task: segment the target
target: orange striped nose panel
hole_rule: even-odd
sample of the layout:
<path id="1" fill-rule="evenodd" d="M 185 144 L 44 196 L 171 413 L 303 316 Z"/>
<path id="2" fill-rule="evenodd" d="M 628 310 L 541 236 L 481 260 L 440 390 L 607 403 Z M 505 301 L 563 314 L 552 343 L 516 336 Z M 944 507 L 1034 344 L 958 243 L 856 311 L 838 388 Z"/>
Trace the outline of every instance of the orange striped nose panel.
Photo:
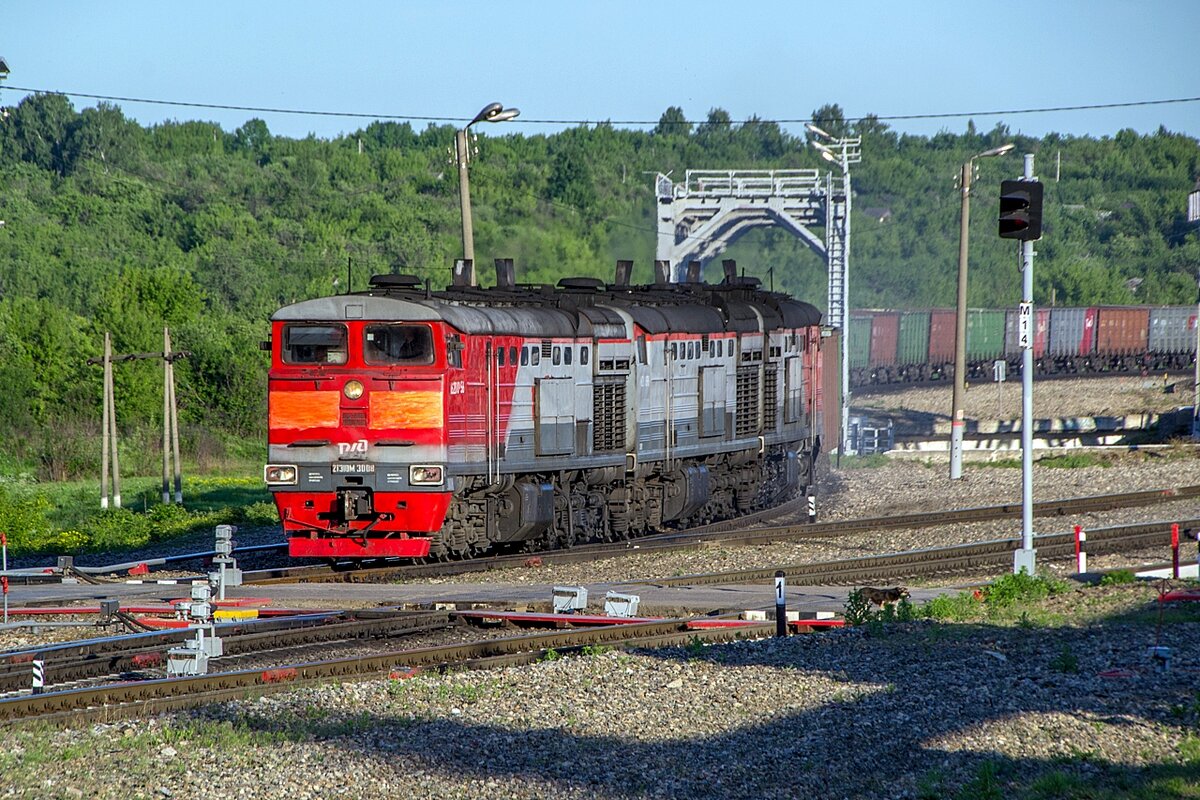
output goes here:
<path id="1" fill-rule="evenodd" d="M 333 428 L 339 426 L 339 413 L 340 391 L 295 391 L 293 392 L 271 392 L 269 398 L 269 426 L 274 429 Z"/>
<path id="2" fill-rule="evenodd" d="M 369 394 L 369 427 L 373 429 L 391 429 L 442 428 L 444 415 L 442 393 L 438 391 L 398 391 L 394 392 L 373 392 Z"/>

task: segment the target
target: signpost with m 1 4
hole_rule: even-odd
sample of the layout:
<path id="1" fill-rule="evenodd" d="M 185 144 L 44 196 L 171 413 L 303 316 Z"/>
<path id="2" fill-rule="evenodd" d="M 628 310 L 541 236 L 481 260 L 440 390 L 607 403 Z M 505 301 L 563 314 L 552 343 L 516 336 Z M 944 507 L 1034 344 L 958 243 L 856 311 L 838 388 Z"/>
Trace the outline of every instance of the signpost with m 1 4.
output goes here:
<path id="1" fill-rule="evenodd" d="M 1021 245 L 1022 296 L 1019 308 L 1019 342 L 1022 353 L 1022 421 L 1021 425 L 1023 509 L 1022 518 L 1022 546 L 1014 553 L 1014 573 L 1026 572 L 1032 577 L 1035 573 L 1035 550 L 1033 546 L 1032 514 L 1032 430 L 1034 423 L 1032 406 L 1033 346 L 1033 241 L 1041 239 L 1042 219 L 1043 185 L 1033 177 L 1033 154 L 1025 154 L 1023 180 L 1004 180 L 1001 185 L 999 237 L 1019 240 Z"/>

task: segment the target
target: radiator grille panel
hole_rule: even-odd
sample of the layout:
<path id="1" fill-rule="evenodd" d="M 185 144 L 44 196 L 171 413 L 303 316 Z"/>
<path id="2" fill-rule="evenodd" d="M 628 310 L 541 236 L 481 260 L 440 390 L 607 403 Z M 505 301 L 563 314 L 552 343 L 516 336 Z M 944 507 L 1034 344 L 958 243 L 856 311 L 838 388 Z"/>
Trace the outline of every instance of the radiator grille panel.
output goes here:
<path id="1" fill-rule="evenodd" d="M 594 384 L 593 423 L 593 451 L 623 450 L 626 424 L 626 385 L 624 376 L 598 377 Z"/>
<path id="2" fill-rule="evenodd" d="M 776 430 L 778 386 L 778 372 L 774 369 L 768 369 L 764 378 L 763 396 L 764 406 L 764 428 L 767 432 Z"/>
<path id="3" fill-rule="evenodd" d="M 759 426 L 758 411 L 759 388 L 758 383 L 759 367 L 740 367 L 737 372 L 736 400 L 737 404 L 735 427 L 735 437 L 743 438 L 757 435 Z"/>

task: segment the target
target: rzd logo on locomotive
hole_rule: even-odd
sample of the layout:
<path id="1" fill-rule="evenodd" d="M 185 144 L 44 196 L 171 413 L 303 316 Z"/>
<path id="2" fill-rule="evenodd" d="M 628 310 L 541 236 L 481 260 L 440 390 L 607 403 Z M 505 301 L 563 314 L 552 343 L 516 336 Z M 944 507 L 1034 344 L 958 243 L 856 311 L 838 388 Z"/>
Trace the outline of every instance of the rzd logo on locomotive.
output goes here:
<path id="1" fill-rule="evenodd" d="M 368 448 L 368 443 L 366 439 L 361 439 L 357 441 L 345 443 L 338 443 L 338 451 L 339 457 L 351 455 L 357 455 L 366 456 Z"/>

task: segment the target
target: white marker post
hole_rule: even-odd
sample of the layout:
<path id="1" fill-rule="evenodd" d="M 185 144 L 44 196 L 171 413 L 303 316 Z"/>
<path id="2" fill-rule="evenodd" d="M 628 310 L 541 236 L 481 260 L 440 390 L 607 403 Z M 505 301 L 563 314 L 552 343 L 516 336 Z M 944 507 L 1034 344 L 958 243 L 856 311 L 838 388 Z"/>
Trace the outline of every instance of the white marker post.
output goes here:
<path id="1" fill-rule="evenodd" d="M 7 573 L 7 538 L 5 532 L 0 532 L 0 572 Z M 6 573 L 2 580 L 3 598 L 3 624 L 8 625 L 8 590 L 9 582 Z"/>
<path id="2" fill-rule="evenodd" d="M 1083 574 L 1087 572 L 1086 533 L 1081 525 L 1076 525 L 1074 529 L 1075 535 L 1075 545 L 1077 564 L 1077 574 Z"/>
<path id="3" fill-rule="evenodd" d="M 777 570 L 775 574 L 776 627 L 776 637 L 783 637 L 787 635 L 787 623 L 785 586 L 785 574 L 783 570 Z"/>

